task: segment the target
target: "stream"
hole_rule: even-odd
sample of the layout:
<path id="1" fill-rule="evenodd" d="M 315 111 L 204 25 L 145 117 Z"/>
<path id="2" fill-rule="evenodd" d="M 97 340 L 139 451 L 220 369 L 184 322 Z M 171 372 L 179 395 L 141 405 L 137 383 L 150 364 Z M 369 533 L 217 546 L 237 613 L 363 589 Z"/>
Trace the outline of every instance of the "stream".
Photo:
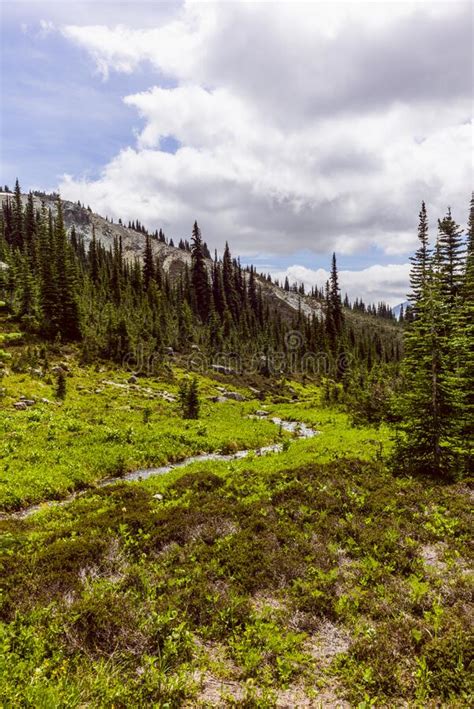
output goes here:
<path id="1" fill-rule="evenodd" d="M 269 453 L 280 453 L 283 449 L 283 442 L 254 449 L 245 449 L 229 454 L 210 452 L 188 457 L 178 462 L 165 465 L 160 467 L 139 469 L 122 475 L 106 478 L 97 482 L 94 487 L 102 488 L 120 482 L 131 482 L 145 480 L 153 476 L 165 474 L 175 469 L 183 468 L 193 463 L 209 461 L 230 461 L 244 458 L 252 454 L 259 456 Z M 56 507 L 63 506 L 88 493 L 95 488 L 87 488 L 87 489 L 74 492 L 61 500 L 52 500 L 40 502 L 11 513 L 0 513 L 0 519 L 23 519 L 35 513 L 48 507 Z M 309 427 L 305 423 L 284 420 L 277 417 L 267 419 L 283 430 L 292 433 L 299 439 L 309 439 L 321 433 Z"/>

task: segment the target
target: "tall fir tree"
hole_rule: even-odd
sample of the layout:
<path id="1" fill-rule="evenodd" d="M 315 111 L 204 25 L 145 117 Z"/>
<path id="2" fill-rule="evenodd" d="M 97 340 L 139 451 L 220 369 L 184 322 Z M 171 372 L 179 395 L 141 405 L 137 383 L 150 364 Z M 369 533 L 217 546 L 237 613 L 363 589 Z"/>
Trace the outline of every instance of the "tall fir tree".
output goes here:
<path id="1" fill-rule="evenodd" d="M 203 250 L 202 235 L 196 221 L 193 227 L 191 252 L 192 256 L 191 279 L 195 300 L 195 309 L 200 318 L 203 323 L 207 322 L 210 310 L 210 285 Z"/>

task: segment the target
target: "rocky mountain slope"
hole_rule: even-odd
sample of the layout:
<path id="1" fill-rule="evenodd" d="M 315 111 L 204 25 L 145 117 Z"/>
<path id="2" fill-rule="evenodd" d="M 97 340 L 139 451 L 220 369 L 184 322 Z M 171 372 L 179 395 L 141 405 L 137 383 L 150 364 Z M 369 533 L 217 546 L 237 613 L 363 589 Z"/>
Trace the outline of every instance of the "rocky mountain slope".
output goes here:
<path id="1" fill-rule="evenodd" d="M 112 222 L 78 203 L 62 200 L 65 225 L 68 231 L 74 226 L 78 236 L 82 237 L 87 247 L 91 240 L 94 228 L 97 240 L 107 249 L 112 249 L 115 239 L 121 238 L 124 256 L 129 259 L 142 258 L 145 242 L 145 236 L 141 233 L 122 225 Z M 321 306 L 311 298 L 301 296 L 292 292 L 288 292 L 264 279 L 259 277 L 259 281 L 263 289 L 265 297 L 271 304 L 278 308 L 284 317 L 292 318 L 300 308 L 304 315 L 310 316 L 314 313 L 320 318 L 322 314 Z M 180 274 L 187 264 L 191 265 L 191 257 L 189 252 L 183 250 L 152 239 L 152 248 L 155 255 L 159 257 L 164 270 L 172 279 Z M 39 210 L 43 203 L 55 212 L 57 201 L 57 195 L 38 194 L 33 197 L 35 205 Z M 0 204 L 8 199 L 13 200 L 13 194 L 2 192 L 0 196 Z M 21 199 L 26 202 L 28 195 L 24 194 Z"/>

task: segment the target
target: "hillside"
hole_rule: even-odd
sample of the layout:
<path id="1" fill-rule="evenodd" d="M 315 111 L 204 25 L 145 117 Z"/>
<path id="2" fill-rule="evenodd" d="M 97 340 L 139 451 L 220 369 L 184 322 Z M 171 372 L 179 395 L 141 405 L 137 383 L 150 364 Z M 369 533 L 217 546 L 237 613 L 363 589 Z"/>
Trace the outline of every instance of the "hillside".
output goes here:
<path id="1" fill-rule="evenodd" d="M 73 226 L 78 237 L 84 240 L 84 244 L 87 250 L 92 239 L 93 229 L 98 242 L 108 250 L 112 250 L 115 241 L 121 240 L 124 258 L 130 261 L 137 259 L 142 260 L 145 246 L 145 234 L 111 221 L 81 205 L 67 200 L 62 200 L 65 227 L 69 233 Z M 257 280 L 268 303 L 280 312 L 283 318 L 290 320 L 300 312 L 307 317 L 315 316 L 319 319 L 324 318 L 324 309 L 319 301 L 311 297 L 287 291 L 257 274 Z M 189 252 L 155 239 L 151 239 L 151 246 L 154 256 L 159 259 L 164 272 L 173 280 L 182 275 L 185 267 L 191 265 L 191 256 Z M 57 205 L 57 195 L 34 195 L 34 204 L 36 209 L 41 209 L 42 202 L 55 213 Z M 398 339 L 399 331 L 394 327 L 395 323 L 378 319 L 376 325 Z M 356 326 L 361 324 L 360 312 L 356 316 L 350 309 L 346 309 L 345 314 Z M 12 201 L 14 197 L 13 193 L 0 192 L 0 206 L 7 201 Z M 21 198 L 24 206 L 26 205 L 28 194 L 22 194 Z M 211 270 L 212 262 L 207 260 L 207 267 Z M 373 319 L 369 319 L 370 325 L 374 326 Z M 248 274 L 244 272 L 244 276 L 248 278 Z"/>

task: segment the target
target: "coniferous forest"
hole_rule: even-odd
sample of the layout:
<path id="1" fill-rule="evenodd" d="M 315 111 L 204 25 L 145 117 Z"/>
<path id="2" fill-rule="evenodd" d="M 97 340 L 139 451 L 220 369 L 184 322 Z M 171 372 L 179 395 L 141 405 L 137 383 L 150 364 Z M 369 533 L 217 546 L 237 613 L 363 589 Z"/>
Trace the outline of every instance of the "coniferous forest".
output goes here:
<path id="1" fill-rule="evenodd" d="M 467 226 L 449 211 L 435 223 L 422 203 L 418 224 L 418 248 L 412 256 L 408 304 L 397 318 L 386 303 L 365 303 L 341 293 L 336 254 L 332 257 L 327 284 L 320 288 L 279 281 L 234 257 L 228 243 L 222 255 L 212 255 L 196 221 L 175 248 L 161 228 L 152 233 L 136 218 L 106 245 L 93 226 L 88 239 L 80 229 L 91 208 L 74 206 L 81 219 L 66 228 L 65 205 L 58 195 L 22 194 L 18 180 L 13 191 L 1 190 L 0 241 L 1 576 L 2 694 L 7 706 L 83 707 L 276 706 L 469 706 L 472 699 L 469 552 L 469 493 L 473 466 L 474 296 L 474 196 L 467 211 Z M 140 239 L 133 256 L 122 239 Z"/>

